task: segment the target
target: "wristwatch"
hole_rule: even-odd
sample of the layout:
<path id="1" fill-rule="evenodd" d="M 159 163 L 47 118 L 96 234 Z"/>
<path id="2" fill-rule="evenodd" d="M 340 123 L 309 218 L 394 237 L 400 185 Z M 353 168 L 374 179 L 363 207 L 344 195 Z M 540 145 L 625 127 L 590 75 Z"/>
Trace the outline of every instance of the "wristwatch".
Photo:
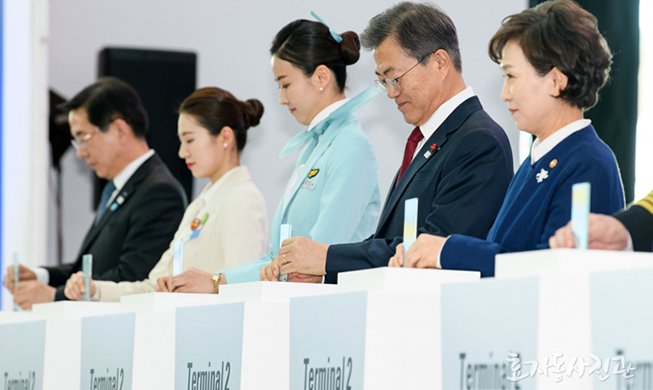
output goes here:
<path id="1" fill-rule="evenodd" d="M 212 276 L 213 288 L 213 292 L 214 294 L 218 294 L 219 292 L 219 284 L 218 284 L 220 277 L 223 274 L 216 274 Z"/>

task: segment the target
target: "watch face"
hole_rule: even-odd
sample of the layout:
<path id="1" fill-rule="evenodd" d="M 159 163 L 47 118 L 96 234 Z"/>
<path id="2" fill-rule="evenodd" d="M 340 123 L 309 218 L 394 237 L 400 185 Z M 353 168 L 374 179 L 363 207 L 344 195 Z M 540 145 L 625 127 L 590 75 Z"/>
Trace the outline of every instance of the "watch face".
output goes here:
<path id="1" fill-rule="evenodd" d="M 219 276 L 221 275 L 217 274 L 212 276 L 212 280 L 217 281 L 215 282 L 219 281 Z"/>

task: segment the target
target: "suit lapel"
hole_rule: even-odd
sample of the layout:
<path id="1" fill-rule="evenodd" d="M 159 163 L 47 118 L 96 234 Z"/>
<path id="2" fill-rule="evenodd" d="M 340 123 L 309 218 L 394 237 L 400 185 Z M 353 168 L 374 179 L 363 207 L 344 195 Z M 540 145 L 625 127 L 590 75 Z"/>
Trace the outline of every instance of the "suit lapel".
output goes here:
<path id="1" fill-rule="evenodd" d="M 80 251 L 80 255 L 86 252 L 87 250 L 97 237 L 104 227 L 113 217 L 116 211 L 123 207 L 136 191 L 138 184 L 144 180 L 148 174 L 161 164 L 162 164 L 158 156 L 155 154 L 144 162 L 134 173 L 120 190 L 103 215 L 96 225 L 91 228 L 83 243 Z"/>
<path id="2" fill-rule="evenodd" d="M 397 206 L 401 197 L 417 172 L 444 147 L 449 134 L 455 132 L 464 122 L 471 113 L 483 108 L 476 96 L 468 99 L 459 105 L 435 131 L 424 144 L 410 164 L 399 182 L 395 187 L 398 171 L 393 180 L 381 217 L 377 226 L 377 234 L 381 229 L 389 217 Z M 430 148 L 435 144 L 435 149 Z"/>

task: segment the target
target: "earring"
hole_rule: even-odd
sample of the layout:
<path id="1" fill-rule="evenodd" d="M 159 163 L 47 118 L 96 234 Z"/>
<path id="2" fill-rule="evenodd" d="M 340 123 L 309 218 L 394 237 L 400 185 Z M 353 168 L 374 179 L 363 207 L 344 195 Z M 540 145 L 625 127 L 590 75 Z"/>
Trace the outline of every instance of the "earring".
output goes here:
<path id="1" fill-rule="evenodd" d="M 228 143 L 224 143 L 224 144 L 225 149 L 228 145 Z"/>
<path id="2" fill-rule="evenodd" d="M 321 91 L 323 91 L 323 88 L 321 87 L 318 89 Z"/>

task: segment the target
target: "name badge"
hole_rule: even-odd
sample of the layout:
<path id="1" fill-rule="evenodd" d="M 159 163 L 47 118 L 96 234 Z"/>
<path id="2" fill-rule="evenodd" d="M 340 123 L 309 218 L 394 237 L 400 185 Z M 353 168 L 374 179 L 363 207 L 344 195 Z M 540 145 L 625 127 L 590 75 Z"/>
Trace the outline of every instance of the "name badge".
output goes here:
<path id="1" fill-rule="evenodd" d="M 198 237 L 202 229 L 201 228 L 193 231 L 192 232 L 190 236 L 189 239 L 190 240 L 194 239 Z"/>
<path id="2" fill-rule="evenodd" d="M 301 187 L 301 188 L 314 189 L 316 184 L 316 183 L 310 180 L 306 179 L 303 183 Z"/>

